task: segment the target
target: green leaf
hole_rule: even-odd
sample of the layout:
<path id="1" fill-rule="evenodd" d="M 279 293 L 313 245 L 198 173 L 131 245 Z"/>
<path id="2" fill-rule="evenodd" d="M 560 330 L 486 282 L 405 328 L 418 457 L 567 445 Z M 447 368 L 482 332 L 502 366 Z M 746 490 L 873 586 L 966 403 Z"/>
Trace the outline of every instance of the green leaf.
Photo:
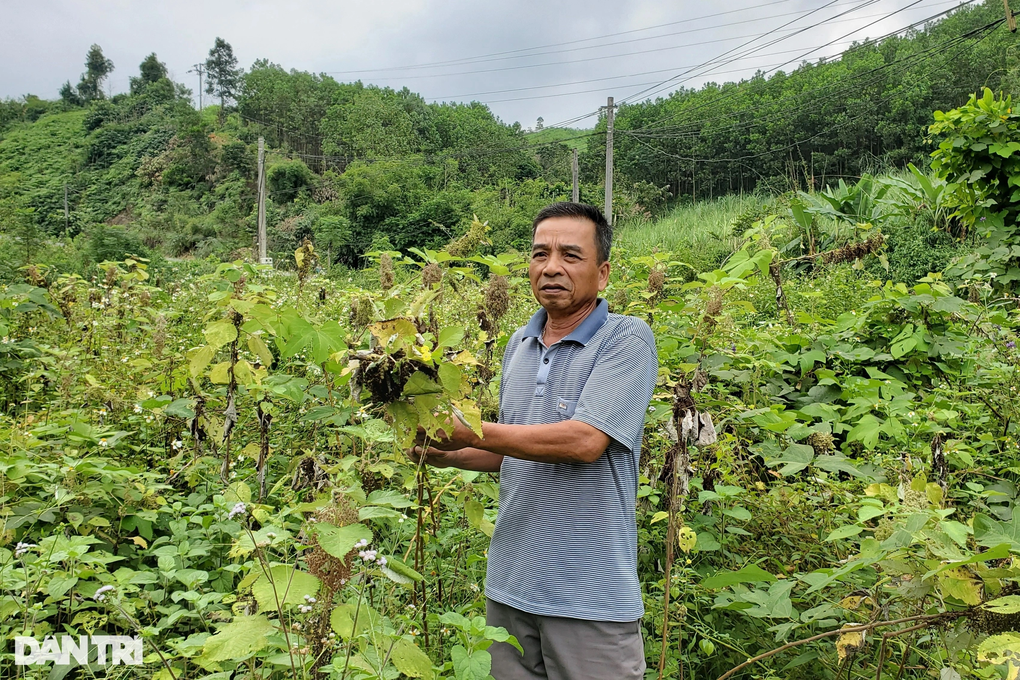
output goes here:
<path id="1" fill-rule="evenodd" d="M 421 371 L 415 371 L 408 380 L 404 387 L 403 394 L 410 396 L 430 394 L 439 394 L 443 392 L 443 388 Z"/>
<path id="2" fill-rule="evenodd" d="M 1007 595 L 1009 596 L 1000 597 L 985 603 L 982 607 L 995 613 L 1008 615 L 1020 613 L 1020 595 Z"/>
<path id="3" fill-rule="evenodd" d="M 726 572 L 719 572 L 708 578 L 701 584 L 708 589 L 718 589 L 741 583 L 770 582 L 774 582 L 777 580 L 775 576 L 753 564 L 736 571 Z M 702 535 L 699 533 L 699 541 Z"/>
<path id="4" fill-rule="evenodd" d="M 343 330 L 336 321 L 328 321 L 317 327 L 302 318 L 292 319 L 288 328 L 290 332 L 288 341 L 281 355 L 284 358 L 288 358 L 303 350 L 307 350 L 316 364 L 324 364 L 332 354 L 346 349 Z"/>
<path id="5" fill-rule="evenodd" d="M 865 522 L 876 517 L 883 515 L 886 511 L 886 509 L 882 507 L 868 506 L 859 507 L 857 514 L 859 522 Z"/>
<path id="6" fill-rule="evenodd" d="M 463 327 L 455 326 L 442 328 L 439 333 L 438 347 L 452 347 L 460 343 L 464 339 L 465 331 Z"/>
<path id="7" fill-rule="evenodd" d="M 414 506 L 413 501 L 399 492 L 391 489 L 379 489 L 369 494 L 367 500 L 367 504 L 386 506 L 394 508 L 405 508 Z"/>
<path id="8" fill-rule="evenodd" d="M 826 455 L 824 456 L 819 456 L 815 459 L 814 464 L 818 468 L 832 473 L 839 472 L 843 472 L 855 477 L 860 478 L 869 477 L 865 473 L 857 469 L 851 460 L 841 455 Z"/>
<path id="9" fill-rule="evenodd" d="M 449 394 L 455 397 L 461 396 L 462 372 L 461 368 L 455 364 L 447 362 L 441 364 L 438 369 L 439 378 L 445 391 Z"/>
<path id="10" fill-rule="evenodd" d="M 469 654 L 466 648 L 461 645 L 457 645 L 450 651 L 457 680 L 488 680 L 491 670 L 491 656 L 488 651 L 481 650 Z"/>
<path id="11" fill-rule="evenodd" d="M 237 617 L 231 622 L 221 627 L 218 632 L 205 640 L 201 659 L 207 662 L 232 661 L 241 661 L 268 644 L 268 636 L 277 630 L 265 615 Z"/>
<path id="12" fill-rule="evenodd" d="M 484 509 L 480 502 L 474 499 L 470 499 L 465 502 L 465 511 L 469 524 L 483 533 L 487 536 L 491 537 L 494 530 L 494 524 L 485 518 L 484 513 Z"/>
<path id="13" fill-rule="evenodd" d="M 846 525 L 838 528 L 829 534 L 829 536 L 824 540 L 827 542 L 843 539 L 858 535 L 863 531 L 862 527 L 855 525 Z"/>
<path id="14" fill-rule="evenodd" d="M 373 534 L 370 528 L 363 524 L 357 523 L 342 527 L 338 527 L 325 522 L 315 523 L 313 530 L 317 537 L 320 547 L 330 555 L 339 559 L 345 559 L 357 543 L 362 540 L 371 542 Z"/>
<path id="15" fill-rule="evenodd" d="M 782 463 L 787 463 L 778 471 L 784 476 L 789 476 L 797 473 L 804 469 L 811 463 L 814 458 L 814 448 L 808 445 L 798 444 L 792 444 L 784 450 L 780 457 L 768 460 L 767 464 L 771 466 Z"/>
<path id="16" fill-rule="evenodd" d="M 987 547 L 994 547 L 1004 543 L 1008 543 L 1012 552 L 1020 553 L 1020 505 L 1015 505 L 1012 514 L 1012 521 L 1008 523 L 1001 523 L 981 513 L 975 514 L 973 522 L 975 540 L 978 544 Z"/>
<path id="17" fill-rule="evenodd" d="M 262 574 L 252 586 L 252 592 L 262 611 L 271 610 L 277 610 L 277 600 L 281 608 L 291 605 L 305 604 L 305 596 L 315 596 L 320 586 L 319 578 L 309 573 L 298 571 L 291 565 L 277 565 L 270 568 L 268 575 Z"/>
<path id="18" fill-rule="evenodd" d="M 203 333 L 208 344 L 214 348 L 217 349 L 232 342 L 237 339 L 237 329 L 234 324 L 228 321 L 218 321 L 210 324 L 204 329 Z"/>
<path id="19" fill-rule="evenodd" d="M 847 441 L 851 442 L 856 441 L 860 441 L 869 449 L 874 448 L 878 441 L 881 428 L 881 423 L 874 415 L 868 414 L 860 419 L 855 427 L 852 428 L 847 437 Z"/>
<path id="20" fill-rule="evenodd" d="M 751 512 L 742 506 L 736 506 L 732 508 L 724 510 L 723 513 L 724 514 L 740 521 L 749 521 L 752 517 Z"/>
<path id="21" fill-rule="evenodd" d="M 424 580 L 423 576 L 415 570 L 397 558 L 390 556 L 386 556 L 386 565 L 379 568 L 383 573 L 394 582 L 405 585 L 414 582 L 419 582 Z"/>
<path id="22" fill-rule="evenodd" d="M 71 577 L 54 577 L 49 580 L 46 591 L 51 597 L 60 598 L 76 585 L 79 579 L 73 576 Z"/>
<path id="23" fill-rule="evenodd" d="M 247 343 L 250 351 L 254 354 L 259 357 L 260 361 L 266 368 L 271 367 L 273 360 L 273 355 L 262 339 L 254 335 L 250 335 Z"/>
<path id="24" fill-rule="evenodd" d="M 390 657 L 394 665 L 400 673 L 409 677 L 430 679 L 434 678 L 433 665 L 429 657 L 415 645 L 403 637 L 394 643 Z"/>
<path id="25" fill-rule="evenodd" d="M 189 371 L 192 378 L 196 378 L 202 374 L 217 352 L 217 347 L 210 345 L 202 346 L 204 347 L 189 351 L 190 358 L 189 365 Z"/>

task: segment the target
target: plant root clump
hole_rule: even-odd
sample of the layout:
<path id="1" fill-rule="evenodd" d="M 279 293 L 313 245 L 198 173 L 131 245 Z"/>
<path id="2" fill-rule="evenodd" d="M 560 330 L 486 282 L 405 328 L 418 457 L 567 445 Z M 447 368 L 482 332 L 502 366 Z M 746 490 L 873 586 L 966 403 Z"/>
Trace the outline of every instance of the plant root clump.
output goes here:
<path id="1" fill-rule="evenodd" d="M 384 253 L 380 259 L 380 287 L 384 290 L 389 290 L 395 285 L 395 274 L 393 261 L 390 255 Z"/>
<path id="2" fill-rule="evenodd" d="M 434 262 L 429 264 L 422 270 L 422 277 L 423 287 L 426 289 L 430 289 L 442 281 L 443 275 L 443 271 L 439 264 Z"/>
<path id="3" fill-rule="evenodd" d="M 884 243 L 884 235 L 877 233 L 865 240 L 860 242 L 848 244 L 838 249 L 826 252 L 822 256 L 822 262 L 826 264 L 835 263 L 842 263 L 854 261 L 879 251 Z"/>
<path id="4" fill-rule="evenodd" d="M 363 328 L 373 321 L 374 313 L 374 307 L 370 298 L 366 297 L 360 297 L 351 302 L 350 319 L 352 325 L 358 328 Z"/>
<path id="5" fill-rule="evenodd" d="M 488 313 L 497 322 L 505 315 L 510 306 L 509 285 L 508 279 L 504 276 L 494 274 L 490 277 L 488 285 L 485 292 L 485 306 Z"/>
<path id="6" fill-rule="evenodd" d="M 994 634 L 1005 632 L 1012 632 L 1020 630 L 1020 613 L 1012 614 L 1001 614 L 978 608 L 975 613 L 967 619 L 967 627 L 974 631 L 983 633 Z"/>
<path id="7" fill-rule="evenodd" d="M 835 449 L 834 438 L 830 433 L 816 432 L 810 435 L 807 439 L 807 443 L 813 448 L 816 455 L 825 455 L 831 452 Z"/>
<path id="8" fill-rule="evenodd" d="M 480 246 L 486 243 L 486 235 L 489 230 L 488 223 L 482 222 L 475 218 L 466 233 L 448 244 L 445 249 L 449 254 L 458 257 L 466 257 L 476 252 Z"/>
<path id="9" fill-rule="evenodd" d="M 368 390 L 374 402 L 384 404 L 392 403 L 400 398 L 405 384 L 416 369 L 408 361 L 397 359 L 389 355 L 381 355 L 378 359 L 364 366 L 359 378 L 359 383 Z"/>
<path id="10" fill-rule="evenodd" d="M 666 280 L 665 272 L 662 269 L 656 268 L 651 270 L 648 276 L 648 290 L 653 294 L 655 299 L 660 299 L 663 293 Z"/>

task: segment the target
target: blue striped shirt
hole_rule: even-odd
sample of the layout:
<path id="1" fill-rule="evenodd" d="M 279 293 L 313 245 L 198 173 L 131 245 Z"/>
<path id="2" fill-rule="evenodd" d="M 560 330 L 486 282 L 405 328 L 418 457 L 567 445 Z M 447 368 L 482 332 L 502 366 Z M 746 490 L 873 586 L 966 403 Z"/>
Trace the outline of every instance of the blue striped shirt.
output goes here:
<path id="1" fill-rule="evenodd" d="M 644 613 L 637 573 L 637 535 L 635 510 L 639 459 L 646 411 L 655 386 L 658 367 L 653 335 L 642 319 L 609 313 L 606 301 L 600 299 L 595 309 L 571 334 L 547 348 L 539 339 L 547 317 L 542 309 L 508 341 L 502 366 L 499 422 L 511 424 L 546 424 L 572 419 L 590 424 L 611 437 L 606 451 L 594 463 L 541 463 L 505 457 L 501 466 L 499 511 L 488 555 L 486 594 L 490 599 L 532 614 L 590 620 L 622 622 L 638 620 Z"/>

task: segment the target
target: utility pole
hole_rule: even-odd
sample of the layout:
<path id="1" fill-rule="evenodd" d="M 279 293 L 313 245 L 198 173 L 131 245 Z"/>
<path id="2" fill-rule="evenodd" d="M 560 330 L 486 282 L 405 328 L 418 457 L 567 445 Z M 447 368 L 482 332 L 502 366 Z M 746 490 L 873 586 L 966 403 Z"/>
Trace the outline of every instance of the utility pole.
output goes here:
<path id="1" fill-rule="evenodd" d="M 1017 24 L 1016 19 L 1009 5 L 1008 0 L 1003 0 L 1004 5 L 1007 24 L 1008 27 L 1011 32 L 1017 32 Z"/>
<path id="2" fill-rule="evenodd" d="M 575 146 L 572 151 L 572 202 L 577 203 L 579 202 L 579 177 L 578 154 L 578 150 Z"/>
<path id="3" fill-rule="evenodd" d="M 614 115 L 614 97 L 607 97 L 607 123 L 606 156 L 605 199 L 605 216 L 611 227 L 613 223 L 612 209 L 613 201 L 613 137 Z"/>
<path id="4" fill-rule="evenodd" d="M 63 204 L 65 221 L 65 238 L 69 231 L 69 220 L 68 197 L 68 187 L 66 181 L 64 184 L 64 200 Z"/>
<path id="5" fill-rule="evenodd" d="M 267 242 L 265 206 L 266 182 L 264 164 L 265 157 L 264 138 L 259 136 L 258 143 L 258 215 L 257 219 L 258 233 L 258 260 L 259 264 L 272 264 L 272 262 L 267 256 Z"/>
<path id="6" fill-rule="evenodd" d="M 202 85 L 202 79 L 206 71 L 204 64 L 200 63 L 194 65 L 192 69 L 187 72 L 190 73 L 197 73 L 199 77 L 199 88 L 198 92 L 199 96 L 199 110 L 201 110 L 203 106 L 202 94 L 203 90 Z"/>

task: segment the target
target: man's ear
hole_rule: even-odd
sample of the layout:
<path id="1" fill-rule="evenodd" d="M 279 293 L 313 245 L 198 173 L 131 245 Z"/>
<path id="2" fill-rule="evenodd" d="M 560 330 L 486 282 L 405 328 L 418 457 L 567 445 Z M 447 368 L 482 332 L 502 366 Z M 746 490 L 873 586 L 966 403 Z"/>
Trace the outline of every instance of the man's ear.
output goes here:
<path id="1" fill-rule="evenodd" d="M 607 287 L 611 267 L 608 260 L 599 265 L 599 291 L 603 291 Z"/>

